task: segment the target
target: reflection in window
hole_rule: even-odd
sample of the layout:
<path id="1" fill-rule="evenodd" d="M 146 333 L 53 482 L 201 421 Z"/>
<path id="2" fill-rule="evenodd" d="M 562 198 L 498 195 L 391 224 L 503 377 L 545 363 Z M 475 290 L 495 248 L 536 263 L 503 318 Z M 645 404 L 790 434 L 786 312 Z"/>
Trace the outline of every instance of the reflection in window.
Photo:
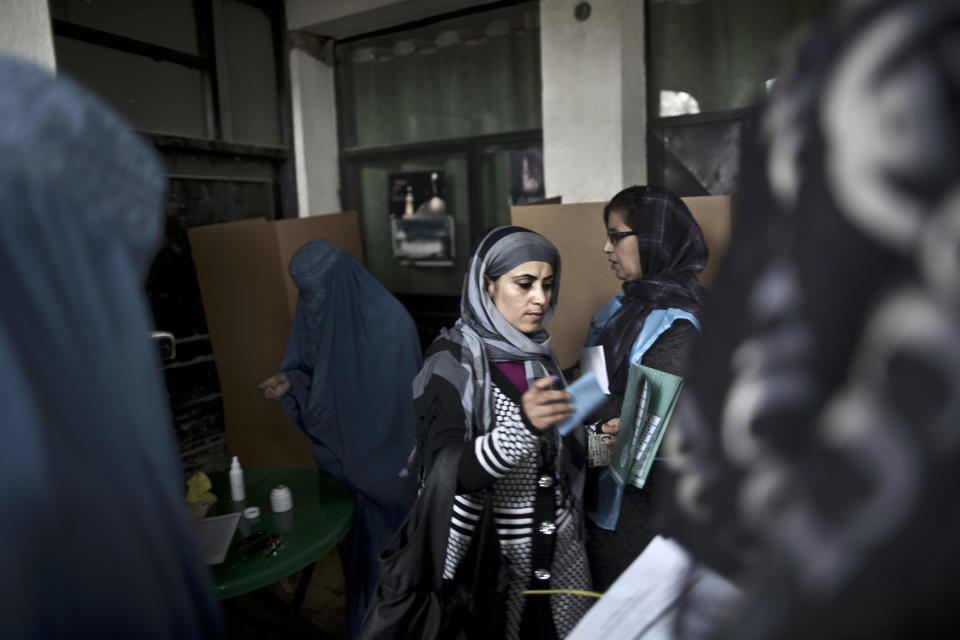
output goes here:
<path id="1" fill-rule="evenodd" d="M 701 113 L 698 101 L 688 93 L 683 91 L 660 90 L 660 101 L 659 116 L 664 117 Z"/>
<path id="2" fill-rule="evenodd" d="M 792 0 L 788 2 L 765 0 L 647 0 L 647 39 L 648 103 L 651 117 L 648 150 L 648 181 L 665 185 L 681 196 L 734 193 L 738 189 L 740 140 L 744 124 L 755 106 L 772 87 L 771 75 L 781 51 L 796 30 L 807 21 L 817 19 L 837 4 L 834 0 Z"/>
<path id="3" fill-rule="evenodd" d="M 823 15 L 835 0 L 792 0 L 788 2 L 764 0 L 715 0 L 708 2 L 683 2 L 674 0 L 667 2 L 650 2 L 648 13 L 648 76 L 653 98 L 663 90 L 683 89 L 697 98 L 702 114 L 753 106 L 764 94 L 764 82 L 775 68 L 779 51 L 795 30 L 807 21 Z"/>
<path id="4" fill-rule="evenodd" d="M 367 161 L 348 166 L 346 180 L 356 185 L 359 196 L 358 208 L 361 213 L 361 232 L 363 239 L 365 264 L 372 274 L 389 290 L 395 293 L 436 295 L 456 295 L 460 289 L 470 247 L 469 209 L 467 187 L 467 160 L 464 153 L 447 155 L 426 155 L 394 160 Z M 453 257 L 453 267 L 433 268 L 413 265 L 409 259 L 398 260 L 395 254 L 394 237 L 391 233 L 391 204 L 396 200 L 391 179 L 403 175 L 425 174 L 428 178 L 425 188 L 432 191 L 429 176 L 435 171 L 444 183 L 437 188 L 443 195 L 445 213 L 451 215 L 454 228 L 450 235 L 456 245 L 449 247 Z M 430 199 L 419 194 L 420 188 L 414 187 L 418 192 L 412 204 L 414 208 Z M 393 212 L 405 211 L 404 194 L 399 196 L 399 209 Z"/>

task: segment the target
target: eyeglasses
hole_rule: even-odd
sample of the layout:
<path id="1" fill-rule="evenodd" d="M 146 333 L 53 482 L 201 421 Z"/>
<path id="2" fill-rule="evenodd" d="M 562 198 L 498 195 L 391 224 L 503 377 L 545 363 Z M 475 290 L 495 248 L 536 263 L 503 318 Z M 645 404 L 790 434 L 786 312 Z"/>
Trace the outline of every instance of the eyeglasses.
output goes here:
<path id="1" fill-rule="evenodd" d="M 616 246 L 620 240 L 626 237 L 638 235 L 639 231 L 630 231 L 616 232 L 608 231 L 607 236 L 609 241 L 611 245 Z"/>

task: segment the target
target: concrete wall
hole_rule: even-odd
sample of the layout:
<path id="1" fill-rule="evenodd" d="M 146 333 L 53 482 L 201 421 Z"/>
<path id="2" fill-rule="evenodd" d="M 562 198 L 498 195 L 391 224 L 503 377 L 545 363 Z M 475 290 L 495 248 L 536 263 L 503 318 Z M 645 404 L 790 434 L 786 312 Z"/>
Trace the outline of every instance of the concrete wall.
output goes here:
<path id="1" fill-rule="evenodd" d="M 47 0 L 0 0 L 0 52 L 29 60 L 39 65 L 54 70 L 56 67 L 50 19 Z"/>
<path id="2" fill-rule="evenodd" d="M 299 215 L 303 217 L 341 211 L 336 105 L 333 68 L 303 51 L 292 48 L 290 54 L 290 73 L 292 93 L 294 140 Z"/>
<path id="3" fill-rule="evenodd" d="M 573 15 L 579 0 L 540 0 L 545 184 L 547 195 L 561 195 L 565 203 L 607 200 L 624 186 L 642 183 L 646 180 L 644 37 L 643 3 L 636 0 L 593 0 L 591 16 L 582 22 Z"/>

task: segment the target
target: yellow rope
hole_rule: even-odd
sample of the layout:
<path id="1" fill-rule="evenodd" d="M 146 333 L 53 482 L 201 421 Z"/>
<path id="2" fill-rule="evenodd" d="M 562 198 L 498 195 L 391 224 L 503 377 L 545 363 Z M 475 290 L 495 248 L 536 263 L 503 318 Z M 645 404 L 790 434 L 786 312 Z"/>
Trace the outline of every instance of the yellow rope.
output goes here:
<path id="1" fill-rule="evenodd" d="M 546 589 L 544 590 L 525 590 L 521 593 L 525 595 L 540 595 L 563 594 L 579 595 L 588 597 L 601 598 L 603 594 L 598 592 L 584 590 L 570 589 Z"/>

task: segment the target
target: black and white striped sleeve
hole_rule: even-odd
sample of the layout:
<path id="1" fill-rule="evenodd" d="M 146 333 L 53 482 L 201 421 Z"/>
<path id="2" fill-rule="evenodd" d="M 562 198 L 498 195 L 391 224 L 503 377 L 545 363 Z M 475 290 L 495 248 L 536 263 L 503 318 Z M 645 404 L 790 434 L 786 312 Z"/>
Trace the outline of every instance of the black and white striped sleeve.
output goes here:
<path id="1" fill-rule="evenodd" d="M 522 418 L 518 405 L 504 395 L 495 385 L 493 389 L 497 427 L 490 432 L 474 439 L 473 443 L 464 448 L 461 457 L 458 478 L 461 490 L 471 492 L 484 488 L 505 475 L 525 458 L 536 453 L 540 438 Z"/>
<path id="2" fill-rule="evenodd" d="M 501 419 L 495 429 L 465 444 L 462 450 L 458 473 L 458 493 L 476 491 L 487 487 L 519 463 L 522 457 L 535 451 L 539 438 L 522 419 L 518 408 L 513 404 L 512 418 Z M 435 376 L 430 382 L 428 389 L 416 402 L 421 426 L 421 432 L 425 437 L 422 453 L 428 471 L 437 452 L 446 446 L 464 441 L 466 430 L 465 417 L 457 390 L 448 381 Z M 498 401 L 505 404 L 511 401 L 495 390 Z"/>

